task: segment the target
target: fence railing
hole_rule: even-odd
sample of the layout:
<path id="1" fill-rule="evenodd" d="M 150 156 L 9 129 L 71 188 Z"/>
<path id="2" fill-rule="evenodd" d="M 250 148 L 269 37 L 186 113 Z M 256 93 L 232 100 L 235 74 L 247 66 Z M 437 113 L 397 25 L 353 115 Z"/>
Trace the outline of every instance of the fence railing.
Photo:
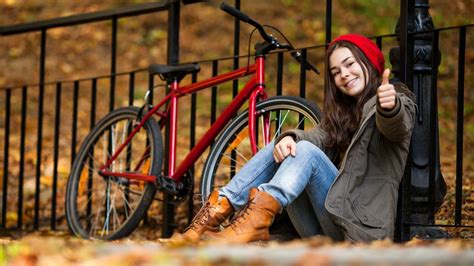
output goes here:
<path id="1" fill-rule="evenodd" d="M 152 91 L 152 99 L 157 99 L 164 95 L 165 89 L 155 89 L 155 80 L 143 69 L 121 73 L 115 72 L 117 18 L 153 12 L 170 11 L 170 6 L 178 1 L 164 1 L 135 7 L 83 15 L 12 27 L 0 27 L 0 35 L 4 36 L 33 31 L 41 32 L 40 75 L 38 84 L 13 86 L 2 89 L 0 108 L 4 110 L 0 129 L 3 139 L 3 176 L 1 194 L 1 230 L 35 230 L 45 227 L 53 229 L 65 229 L 64 206 L 65 183 L 78 146 L 99 118 L 118 106 L 144 104 L 142 97 L 148 89 Z M 401 191 L 398 219 L 398 240 L 407 240 L 410 236 L 410 230 L 416 226 L 464 227 L 472 230 L 471 214 L 462 212 L 464 195 L 471 195 L 471 191 L 463 191 L 463 185 L 470 184 L 474 165 L 464 165 L 463 159 L 474 143 L 472 133 L 466 134 L 465 121 L 472 122 L 470 114 L 466 116 L 464 104 L 473 97 L 466 91 L 465 76 L 466 64 L 473 64 L 465 61 L 466 50 L 471 51 L 473 47 L 465 44 L 472 39 L 472 25 L 415 31 L 412 24 L 414 6 L 412 2 L 401 6 L 400 33 L 373 37 L 386 54 L 395 47 L 391 60 L 396 76 L 413 88 L 418 97 L 419 119 L 418 127 L 423 129 L 413 138 L 428 138 L 428 173 L 424 192 L 419 192 L 411 177 L 418 166 L 417 153 L 412 151 Z M 44 82 L 46 32 L 49 28 L 86 23 L 100 20 L 112 20 L 111 75 L 75 80 Z M 274 95 L 293 94 L 312 99 L 321 106 L 323 94 L 324 79 L 305 72 L 302 66 L 294 77 L 283 80 L 291 62 L 286 53 L 280 52 L 269 55 L 268 84 L 275 86 Z M 441 192 L 437 184 L 437 155 L 448 156 L 438 151 L 437 117 L 441 109 L 440 123 L 456 120 L 456 134 L 451 134 L 449 140 L 455 143 L 455 171 L 447 175 L 453 176 L 454 184 L 448 184 L 448 195 L 454 193 L 454 202 L 444 202 L 444 209 L 454 209 L 454 213 L 448 217 L 436 218 L 436 193 Z M 239 83 L 235 81 L 228 87 L 213 88 L 210 92 L 190 95 L 190 104 L 186 106 L 190 116 L 181 120 L 182 134 L 189 135 L 188 148 L 192 149 L 199 133 L 195 130 L 207 120 L 211 125 L 219 111 L 219 100 L 237 95 Z M 441 77 L 437 66 L 440 60 L 437 51 L 421 59 L 413 54 L 420 38 L 434 51 L 443 50 L 442 35 L 458 34 L 457 72 L 453 70 Z M 247 62 L 246 56 L 239 56 L 239 43 L 240 23 L 235 21 L 234 53 L 232 57 L 200 62 L 203 70 L 184 81 L 195 81 L 206 75 L 217 75 L 221 69 L 235 68 Z M 158 203 L 151 208 L 148 220 L 154 219 L 156 213 L 162 213 L 163 236 L 169 236 L 175 224 L 175 213 L 174 206 L 165 202 L 163 210 Z M 318 68 L 324 69 L 323 62 L 325 48 L 323 44 L 300 49 L 304 57 L 319 58 Z M 168 25 L 173 33 L 169 37 L 169 63 L 178 63 L 177 29 Z M 331 23 L 332 1 L 327 1 L 327 20 L 326 42 L 331 40 Z M 439 97 L 453 98 L 452 91 L 441 90 L 442 95 L 437 94 L 440 87 L 456 87 L 456 102 L 437 101 Z M 176 21 L 180 8 L 170 14 L 170 21 Z M 192 217 L 192 198 L 188 203 L 187 217 Z M 199 178 L 199 163 L 193 171 L 194 177 Z M 430 123 L 425 129 L 426 119 L 422 114 L 427 114 Z M 455 117 L 448 111 L 455 105 Z M 422 85 L 427 78 L 430 82 L 428 87 Z M 440 125 L 442 137 L 447 134 Z M 234 5 L 240 8 L 240 1 L 236 0 Z M 423 219 L 417 215 L 420 209 L 428 209 L 420 212 Z M 72 101 L 72 107 L 64 100 Z M 427 43 L 426 35 L 432 36 Z M 401 39 L 399 45 L 395 38 Z"/>
<path id="2" fill-rule="evenodd" d="M 45 94 L 45 87 L 53 83 L 45 83 L 45 76 L 47 32 L 51 29 L 76 25 L 81 25 L 101 21 L 111 21 L 110 68 L 110 74 L 107 78 L 109 83 L 109 111 L 113 110 L 115 106 L 117 55 L 117 31 L 119 19 L 151 13 L 168 11 L 168 63 L 177 63 L 179 40 L 179 0 L 163 0 L 158 2 L 143 4 L 106 11 L 102 11 L 59 18 L 43 21 L 16 25 L 5 27 L 0 27 L 0 33 L 1 37 L 33 32 L 40 32 L 39 59 L 39 81 L 37 85 L 20 85 L 22 92 L 22 107 L 20 150 L 20 170 L 18 174 L 19 190 L 18 211 L 16 215 L 17 227 L 22 229 L 23 207 L 23 196 L 25 153 L 25 140 L 32 138 L 31 134 L 26 135 L 26 114 L 28 90 L 35 86 L 38 90 L 37 107 L 36 147 L 34 197 L 33 229 L 40 229 L 40 202 L 42 177 L 44 173 L 44 159 L 45 155 L 43 151 L 44 125 L 43 119 Z M 4 151 L 3 166 L 4 164 L 2 187 L 2 195 L 1 228 L 7 228 L 8 220 L 14 215 L 8 211 L 11 201 L 8 197 L 9 177 L 10 166 L 9 159 L 10 151 L 9 147 L 11 115 L 10 111 L 12 90 L 16 90 L 16 86 L 5 89 L 5 106 L 7 110 L 5 116 Z M 75 80 L 73 84 L 73 98 L 71 150 L 70 155 L 72 163 L 75 156 L 77 141 L 77 125 L 79 85 L 87 80 Z M 53 204 L 50 215 L 52 219 L 56 218 L 57 173 L 53 175 L 53 195 L 51 200 Z M 58 167 L 59 157 L 56 145 L 59 139 L 59 125 L 56 125 L 54 139 L 55 146 L 54 159 L 54 168 Z M 60 97 L 62 89 L 63 82 L 54 82 L 56 87 L 56 91 Z M 61 102 L 59 97 L 56 97 L 57 112 L 55 116 L 59 119 Z M 102 77 L 92 78 L 92 86 L 96 91 L 97 87 L 96 81 Z M 190 0 L 181 1 L 186 4 L 202 1 Z M 55 229 L 55 222 L 51 221 L 51 228 Z M 95 108 L 91 111 L 91 116 L 95 114 Z"/>

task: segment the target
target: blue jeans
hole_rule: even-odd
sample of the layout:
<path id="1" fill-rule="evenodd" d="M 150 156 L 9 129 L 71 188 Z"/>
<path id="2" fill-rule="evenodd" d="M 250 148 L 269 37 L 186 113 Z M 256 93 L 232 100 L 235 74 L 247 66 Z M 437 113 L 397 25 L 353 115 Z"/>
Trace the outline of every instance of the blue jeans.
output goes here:
<path id="1" fill-rule="evenodd" d="M 288 214 L 296 230 L 301 237 L 306 237 L 321 234 L 321 231 L 326 235 L 339 240 L 341 236 L 340 229 L 332 222 L 324 206 L 325 199 L 329 188 L 337 175 L 338 170 L 330 160 L 318 147 L 307 141 L 301 141 L 296 144 L 296 156 L 288 156 L 282 163 L 278 164 L 274 161 L 273 152 L 274 144 L 271 143 L 259 151 L 239 172 L 226 186 L 220 189 L 219 196 L 226 196 L 236 210 L 242 208 L 248 200 L 250 188 L 256 187 L 260 190 L 270 194 L 278 201 L 283 208 L 287 208 Z"/>

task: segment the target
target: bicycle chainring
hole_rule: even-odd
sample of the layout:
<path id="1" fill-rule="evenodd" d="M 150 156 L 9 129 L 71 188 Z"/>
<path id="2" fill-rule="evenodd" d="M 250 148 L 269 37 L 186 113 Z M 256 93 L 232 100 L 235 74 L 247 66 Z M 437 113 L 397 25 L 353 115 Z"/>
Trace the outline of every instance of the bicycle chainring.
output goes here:
<path id="1" fill-rule="evenodd" d="M 169 177 L 163 176 L 158 176 L 156 183 L 158 189 L 165 192 L 169 195 L 168 200 L 176 203 L 181 202 L 193 194 L 194 182 L 192 175 L 188 172 L 183 178 L 181 182 L 177 182 Z"/>

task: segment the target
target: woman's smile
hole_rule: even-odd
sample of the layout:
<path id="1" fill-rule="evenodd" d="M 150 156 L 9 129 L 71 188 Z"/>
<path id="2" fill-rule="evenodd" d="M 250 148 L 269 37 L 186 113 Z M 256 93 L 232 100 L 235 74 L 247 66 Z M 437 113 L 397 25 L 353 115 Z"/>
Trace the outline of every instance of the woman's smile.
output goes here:
<path id="1" fill-rule="evenodd" d="M 352 79 L 348 82 L 345 85 L 346 88 L 350 88 L 349 89 L 354 87 L 358 85 L 358 80 L 359 82 L 358 78 L 354 78 Z"/>

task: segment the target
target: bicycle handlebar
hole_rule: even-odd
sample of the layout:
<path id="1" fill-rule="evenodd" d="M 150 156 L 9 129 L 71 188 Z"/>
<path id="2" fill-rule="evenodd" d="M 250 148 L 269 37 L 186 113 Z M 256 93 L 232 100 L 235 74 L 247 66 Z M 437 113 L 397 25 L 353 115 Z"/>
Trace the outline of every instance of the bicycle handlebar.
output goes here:
<path id="1" fill-rule="evenodd" d="M 224 2 L 222 2 L 220 6 L 220 9 L 224 11 L 242 21 L 253 25 L 258 25 L 258 23 L 252 19 L 250 17 L 239 10 L 229 5 Z"/>
<path id="2" fill-rule="evenodd" d="M 280 44 L 277 39 L 266 33 L 262 25 L 257 22 L 244 13 L 237 9 L 229 5 L 224 2 L 221 2 L 220 9 L 231 15 L 239 20 L 249 24 L 253 26 L 257 29 L 264 40 L 276 48 L 280 49 L 293 50 L 294 48 L 290 43 L 284 44 Z M 315 67 L 308 61 L 302 62 L 302 58 L 301 53 L 295 51 L 291 53 L 291 56 L 301 64 L 303 64 L 307 70 L 311 70 L 318 74 L 320 74 L 319 70 Z"/>
<path id="3" fill-rule="evenodd" d="M 311 63 L 307 60 L 305 60 L 304 65 L 306 70 L 311 70 L 318 74 L 319 76 L 320 72 L 312 63 Z M 302 59 L 302 55 L 301 53 L 297 51 L 294 51 L 290 53 L 290 54 L 293 58 L 301 64 L 303 64 Z"/>

